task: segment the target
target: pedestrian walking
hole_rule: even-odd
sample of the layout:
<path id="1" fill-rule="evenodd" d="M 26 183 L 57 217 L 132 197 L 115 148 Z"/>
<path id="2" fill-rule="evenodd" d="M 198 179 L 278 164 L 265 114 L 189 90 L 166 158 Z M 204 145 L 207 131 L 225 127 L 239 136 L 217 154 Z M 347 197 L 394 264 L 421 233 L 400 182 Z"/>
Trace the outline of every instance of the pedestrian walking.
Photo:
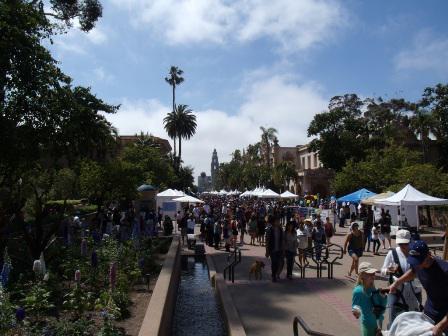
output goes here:
<path id="1" fill-rule="evenodd" d="M 278 220 L 274 220 L 274 218 L 271 214 L 268 218 L 268 226 L 266 230 L 266 257 L 271 259 L 271 271 L 272 281 L 275 282 L 278 280 L 278 271 L 282 257 L 283 253 L 283 231 Z"/>
<path id="2" fill-rule="evenodd" d="M 287 278 L 291 280 L 292 278 L 292 273 L 294 261 L 297 252 L 298 244 L 296 231 L 294 229 L 293 222 L 287 222 L 284 235 L 284 248 L 286 260 L 287 270 Z"/>
<path id="3" fill-rule="evenodd" d="M 384 276 L 389 276 L 389 283 L 391 284 L 411 268 L 407 261 L 407 257 L 409 254 L 409 245 L 411 237 L 410 232 L 406 230 L 398 230 L 396 234 L 396 241 L 397 247 L 390 250 L 386 256 L 380 273 Z M 390 293 L 388 296 L 389 319 L 388 330 L 394 320 L 399 313 L 407 311 L 418 311 L 421 300 L 421 287 L 418 280 L 413 280 L 415 281 L 404 282 L 398 289 L 396 293 Z"/>
<path id="4" fill-rule="evenodd" d="M 372 241 L 373 245 L 373 249 L 372 251 L 374 255 L 379 255 L 379 252 L 378 252 L 381 245 L 379 237 L 380 233 L 379 232 L 379 227 L 374 225 L 373 226 L 371 232 Z"/>
<path id="5" fill-rule="evenodd" d="M 321 259 L 321 253 L 323 245 L 326 243 L 326 237 L 324 229 L 322 226 L 322 222 L 320 220 L 316 221 L 316 227 L 313 228 L 312 233 L 312 237 L 314 248 L 316 259 L 316 260 L 320 261 Z"/>
<path id="6" fill-rule="evenodd" d="M 253 213 L 252 214 L 249 221 L 248 228 L 249 233 L 250 237 L 250 245 L 255 245 L 255 241 L 257 236 L 257 220 L 256 215 L 257 214 Z"/>
<path id="7" fill-rule="evenodd" d="M 331 244 L 331 238 L 333 237 L 334 233 L 334 228 L 331 222 L 329 217 L 326 217 L 326 221 L 324 226 L 324 230 L 327 244 Z"/>
<path id="8" fill-rule="evenodd" d="M 298 244 L 298 255 L 299 263 L 301 266 L 305 265 L 305 251 L 307 248 L 308 244 L 308 240 L 307 233 L 304 226 L 304 223 L 301 221 L 297 230 L 296 229 Z"/>
<path id="9" fill-rule="evenodd" d="M 357 275 L 358 273 L 358 267 L 359 259 L 363 253 L 363 233 L 359 230 L 359 226 L 356 222 L 351 225 L 352 230 L 347 236 L 344 245 L 343 253 L 346 254 L 347 252 L 352 259 L 352 262 L 348 274 L 349 278 L 354 270 Z"/>

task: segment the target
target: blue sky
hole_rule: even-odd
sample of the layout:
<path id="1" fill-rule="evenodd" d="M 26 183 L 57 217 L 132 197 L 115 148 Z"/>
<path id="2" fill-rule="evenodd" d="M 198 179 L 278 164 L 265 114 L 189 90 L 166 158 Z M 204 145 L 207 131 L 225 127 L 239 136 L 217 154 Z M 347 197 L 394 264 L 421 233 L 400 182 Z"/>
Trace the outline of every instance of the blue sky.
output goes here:
<path id="1" fill-rule="evenodd" d="M 55 38 L 51 50 L 65 72 L 73 77 L 76 84 L 92 87 L 92 91 L 109 103 L 122 105 L 120 112 L 107 117 L 124 136 L 142 131 L 167 138 L 161 119 L 171 110 L 171 89 L 163 80 L 172 64 L 184 70 L 185 82 L 176 90 L 176 103 L 189 105 L 198 118 L 197 134 L 182 146 L 184 163 L 194 167 L 196 177 L 202 171 L 209 173 L 212 150 L 216 148 L 221 162 L 228 161 L 233 150 L 258 141 L 260 135 L 259 126 L 276 127 L 281 146 L 292 146 L 307 143 L 306 129 L 315 114 L 324 111 L 331 96 L 353 92 L 363 97 L 400 97 L 417 100 L 425 87 L 448 81 L 448 1 L 390 0 L 363 1 L 347 0 L 176 0 L 103 0 L 103 16 L 94 30 L 87 34 L 75 29 Z"/>

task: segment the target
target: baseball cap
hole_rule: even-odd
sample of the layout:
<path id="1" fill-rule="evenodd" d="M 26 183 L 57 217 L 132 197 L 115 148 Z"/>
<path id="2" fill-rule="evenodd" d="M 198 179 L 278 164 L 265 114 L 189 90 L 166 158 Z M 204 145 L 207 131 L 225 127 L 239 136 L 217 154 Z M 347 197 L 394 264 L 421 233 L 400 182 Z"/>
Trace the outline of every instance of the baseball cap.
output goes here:
<path id="1" fill-rule="evenodd" d="M 373 268 L 371 263 L 367 262 L 362 262 L 359 264 L 358 271 L 360 273 L 362 273 L 373 274 L 377 272 L 377 269 Z"/>
<path id="2" fill-rule="evenodd" d="M 429 249 L 427 245 L 424 241 L 420 240 L 417 240 L 410 244 L 409 249 L 409 255 L 407 258 L 408 263 L 412 266 L 417 266 L 421 264 L 425 259 L 429 253 Z"/>
<path id="3" fill-rule="evenodd" d="M 396 236 L 396 243 L 399 244 L 407 244 L 410 242 L 411 236 L 409 231 L 407 230 L 401 229 L 397 231 Z"/>

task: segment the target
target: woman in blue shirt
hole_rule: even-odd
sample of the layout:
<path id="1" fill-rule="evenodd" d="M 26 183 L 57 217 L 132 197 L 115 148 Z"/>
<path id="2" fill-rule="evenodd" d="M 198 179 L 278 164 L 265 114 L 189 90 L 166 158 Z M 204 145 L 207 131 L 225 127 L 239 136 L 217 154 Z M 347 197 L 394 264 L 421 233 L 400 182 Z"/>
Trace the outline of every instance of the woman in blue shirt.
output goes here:
<path id="1" fill-rule="evenodd" d="M 358 273 L 358 277 L 357 284 L 352 293 L 352 310 L 353 314 L 357 319 L 361 317 L 361 336 L 374 336 L 379 334 L 381 325 L 384 318 L 384 313 L 387 301 L 386 296 L 376 289 L 374 285 L 375 274 L 377 271 L 369 262 L 363 262 L 359 264 Z"/>

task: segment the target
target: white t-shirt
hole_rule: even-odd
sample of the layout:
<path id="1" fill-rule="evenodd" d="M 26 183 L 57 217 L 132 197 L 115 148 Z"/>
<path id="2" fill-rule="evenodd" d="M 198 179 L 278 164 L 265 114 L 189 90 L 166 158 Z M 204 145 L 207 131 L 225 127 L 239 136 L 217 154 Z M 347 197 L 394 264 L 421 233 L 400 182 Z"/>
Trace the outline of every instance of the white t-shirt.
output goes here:
<path id="1" fill-rule="evenodd" d="M 353 204 L 350 204 L 349 209 L 350 207 L 350 215 L 353 213 L 357 214 L 355 213 L 357 213 L 356 208 L 357 207 Z"/>
<path id="2" fill-rule="evenodd" d="M 418 306 L 418 302 L 416 297 L 415 297 L 414 293 L 421 293 L 421 284 L 417 277 L 412 281 L 412 285 L 414 292 L 413 292 L 409 282 L 403 283 L 402 294 L 406 302 L 409 306 L 409 310 L 417 310 Z M 406 257 L 398 245 L 395 249 L 397 252 L 399 263 L 404 274 L 411 268 L 407 261 Z M 390 264 L 394 263 L 393 253 L 390 249 L 385 258 L 383 265 L 381 269 L 381 274 L 384 276 L 388 275 L 387 270 Z M 393 278 L 396 279 L 396 277 Z"/>
<path id="3" fill-rule="evenodd" d="M 372 227 L 371 234 L 372 232 L 371 236 L 372 234 L 372 240 L 378 240 L 379 238 L 379 230 L 374 227 Z"/>

